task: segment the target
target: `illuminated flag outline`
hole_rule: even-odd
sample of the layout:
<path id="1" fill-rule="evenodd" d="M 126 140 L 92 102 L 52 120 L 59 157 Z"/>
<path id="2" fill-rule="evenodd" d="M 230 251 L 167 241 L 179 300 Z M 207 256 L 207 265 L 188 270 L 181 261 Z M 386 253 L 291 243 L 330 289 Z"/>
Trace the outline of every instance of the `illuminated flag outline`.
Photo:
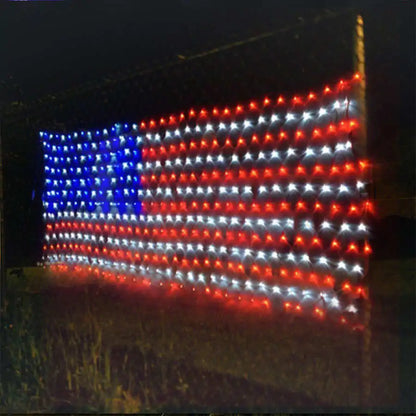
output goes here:
<path id="1" fill-rule="evenodd" d="M 355 97 L 360 74 L 351 77 L 321 91 L 287 98 L 280 96 L 221 109 L 199 110 L 131 125 L 116 125 L 108 130 L 62 134 L 41 132 L 45 162 L 44 218 L 46 223 L 44 254 L 45 263 L 56 269 L 86 270 L 98 276 L 203 293 L 230 301 L 248 299 L 296 313 L 308 312 L 319 317 L 331 314 L 344 322 L 356 319 L 358 298 L 367 296 L 361 282 L 366 272 L 368 256 L 371 252 L 367 216 L 372 207 L 365 194 L 365 186 L 369 180 L 369 163 L 354 152 L 360 129 L 360 115 Z"/>

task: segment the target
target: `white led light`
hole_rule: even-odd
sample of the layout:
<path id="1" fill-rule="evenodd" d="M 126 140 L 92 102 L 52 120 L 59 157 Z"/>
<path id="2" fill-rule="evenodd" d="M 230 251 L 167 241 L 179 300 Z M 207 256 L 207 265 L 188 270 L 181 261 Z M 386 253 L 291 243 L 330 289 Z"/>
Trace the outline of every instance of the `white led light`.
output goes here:
<path id="1" fill-rule="evenodd" d="M 367 228 L 365 224 L 361 223 L 358 225 L 358 230 L 361 231 L 367 231 Z"/>
<path id="2" fill-rule="evenodd" d="M 362 274 L 363 270 L 361 266 L 357 264 L 355 265 L 354 266 L 352 270 L 355 274 L 356 273 Z"/>
<path id="3" fill-rule="evenodd" d="M 350 227 L 349 224 L 345 223 L 342 223 L 340 228 L 341 232 L 350 231 Z"/>
<path id="4" fill-rule="evenodd" d="M 287 295 L 290 296 L 294 296 L 296 297 L 297 295 L 296 290 L 297 289 L 293 287 L 289 287 L 288 289 L 287 287 Z"/>
<path id="5" fill-rule="evenodd" d="M 345 192 L 343 193 L 349 193 L 349 190 L 347 186 L 342 184 L 339 187 L 339 192 L 341 193 Z"/>
<path id="6" fill-rule="evenodd" d="M 331 154 L 331 150 L 330 147 L 329 147 L 325 145 L 325 147 L 324 145 L 321 149 L 321 154 Z"/>
<path id="7" fill-rule="evenodd" d="M 302 263 L 303 262 L 305 262 L 309 263 L 310 261 L 309 255 L 307 254 L 303 254 L 301 258 Z"/>
<path id="8" fill-rule="evenodd" d="M 279 185 L 277 184 L 273 184 L 272 189 L 273 192 L 281 192 L 281 189 Z"/>
<path id="9" fill-rule="evenodd" d="M 294 226 L 294 220 L 292 219 L 287 219 L 286 222 L 286 227 L 293 228 Z"/>
<path id="10" fill-rule="evenodd" d="M 328 260 L 325 256 L 321 256 L 319 259 L 319 264 L 328 265 Z"/>
<path id="11" fill-rule="evenodd" d="M 349 305 L 346 309 L 347 312 L 354 313 L 354 314 L 358 312 L 357 308 L 353 305 Z"/>
<path id="12" fill-rule="evenodd" d="M 314 227 L 312 227 L 312 223 L 309 221 L 305 220 L 303 224 L 303 225 L 306 230 L 310 230 Z"/>
<path id="13" fill-rule="evenodd" d="M 297 189 L 297 188 L 295 184 L 293 183 L 289 183 L 288 188 L 288 189 L 290 192 L 298 190 Z"/>
<path id="14" fill-rule="evenodd" d="M 322 222 L 321 227 L 323 229 L 330 229 L 331 227 L 330 223 L 329 222 L 325 220 L 325 221 Z"/>
<path id="15" fill-rule="evenodd" d="M 347 269 L 346 265 L 344 261 L 339 261 L 338 264 L 337 268 L 338 267 L 340 269 L 347 270 Z"/>
<path id="16" fill-rule="evenodd" d="M 293 253 L 288 253 L 287 258 L 288 261 L 295 262 L 295 257 Z"/>
<path id="17" fill-rule="evenodd" d="M 313 187 L 310 183 L 306 183 L 308 184 L 305 184 L 305 192 L 313 192 Z"/>
<path id="18" fill-rule="evenodd" d="M 281 290 L 280 287 L 275 285 L 275 286 L 272 287 L 272 293 L 275 294 L 281 294 Z"/>
<path id="19" fill-rule="evenodd" d="M 279 158 L 279 154 L 277 150 L 273 150 L 270 155 L 270 158 Z"/>
<path id="20" fill-rule="evenodd" d="M 295 149 L 294 149 L 290 147 L 287 150 L 287 154 L 288 156 L 292 156 L 296 155 L 296 153 Z"/>
<path id="21" fill-rule="evenodd" d="M 322 184 L 321 191 L 323 193 L 330 193 L 331 191 L 331 187 L 329 185 L 325 184 L 323 186 Z"/>
<path id="22" fill-rule="evenodd" d="M 311 156 L 315 154 L 313 149 L 311 148 L 307 148 L 305 151 L 305 155 L 307 156 Z"/>

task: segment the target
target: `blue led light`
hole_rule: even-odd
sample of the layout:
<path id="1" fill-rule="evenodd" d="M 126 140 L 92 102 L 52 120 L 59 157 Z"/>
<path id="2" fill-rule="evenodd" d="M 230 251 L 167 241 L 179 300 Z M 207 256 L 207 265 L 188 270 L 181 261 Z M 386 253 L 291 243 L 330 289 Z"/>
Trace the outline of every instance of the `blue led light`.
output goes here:
<path id="1" fill-rule="evenodd" d="M 111 128 L 110 135 L 107 129 L 101 131 L 107 137 L 102 140 L 100 131 L 96 130 L 94 136 L 89 132 L 84 131 L 70 135 L 39 133 L 40 137 L 49 137 L 49 142 L 43 141 L 45 166 L 45 189 L 43 195 L 43 204 L 47 213 L 54 213 L 64 210 L 69 210 L 92 213 L 97 211 L 105 213 L 113 212 L 121 214 L 128 212 L 139 214 L 141 210 L 141 205 L 137 196 L 141 188 L 139 171 L 136 167 L 141 161 L 140 142 L 136 136 L 120 136 L 120 131 L 123 125 L 118 124 Z M 74 138 L 67 144 L 66 139 Z M 129 125 L 125 124 L 123 128 L 127 129 Z"/>

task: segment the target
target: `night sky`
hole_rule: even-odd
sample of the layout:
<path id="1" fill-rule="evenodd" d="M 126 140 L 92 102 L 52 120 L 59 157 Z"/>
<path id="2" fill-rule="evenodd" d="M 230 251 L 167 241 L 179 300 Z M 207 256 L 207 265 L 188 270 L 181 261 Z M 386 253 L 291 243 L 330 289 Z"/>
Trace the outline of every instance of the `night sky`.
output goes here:
<path id="1" fill-rule="evenodd" d="M 392 9 L 405 9 L 404 14 L 408 16 L 411 2 L 349 1 L 338 2 L 308 1 L 285 2 L 276 0 L 242 1 L 229 1 L 219 2 L 204 0 L 193 1 L 187 0 L 155 1 L 150 2 L 118 0 L 86 1 L 69 1 L 3 2 L 0 17 L 0 48 L 3 57 L 0 62 L 1 100 L 3 104 L 18 100 L 26 102 L 46 94 L 55 92 L 90 81 L 116 75 L 120 71 L 137 67 L 146 68 L 160 62 L 178 59 L 177 54 L 185 56 L 254 35 L 297 23 L 302 19 L 330 11 L 337 12 L 353 7 L 376 16 L 388 15 Z M 413 40 L 407 39 L 410 51 Z"/>

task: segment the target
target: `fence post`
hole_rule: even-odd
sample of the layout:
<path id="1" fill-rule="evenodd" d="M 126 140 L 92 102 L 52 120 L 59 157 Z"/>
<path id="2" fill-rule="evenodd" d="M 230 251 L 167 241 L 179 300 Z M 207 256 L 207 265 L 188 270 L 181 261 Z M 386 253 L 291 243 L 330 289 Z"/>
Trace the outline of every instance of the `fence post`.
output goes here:
<path id="1" fill-rule="evenodd" d="M 367 120 L 366 97 L 365 57 L 364 36 L 364 23 L 361 15 L 357 15 L 354 36 L 354 51 L 355 49 L 354 63 L 355 71 L 359 72 L 362 76 L 358 88 L 357 98 L 360 115 L 360 133 L 357 147 L 360 155 L 365 157 L 367 154 L 367 133 L 368 129 Z M 367 288 L 367 296 L 364 302 L 363 323 L 364 327 L 361 342 L 361 387 L 361 409 L 367 409 L 371 408 L 371 386 L 372 382 L 371 377 L 371 340 L 372 336 L 371 327 L 371 313 L 370 286 L 368 281 Z"/>

